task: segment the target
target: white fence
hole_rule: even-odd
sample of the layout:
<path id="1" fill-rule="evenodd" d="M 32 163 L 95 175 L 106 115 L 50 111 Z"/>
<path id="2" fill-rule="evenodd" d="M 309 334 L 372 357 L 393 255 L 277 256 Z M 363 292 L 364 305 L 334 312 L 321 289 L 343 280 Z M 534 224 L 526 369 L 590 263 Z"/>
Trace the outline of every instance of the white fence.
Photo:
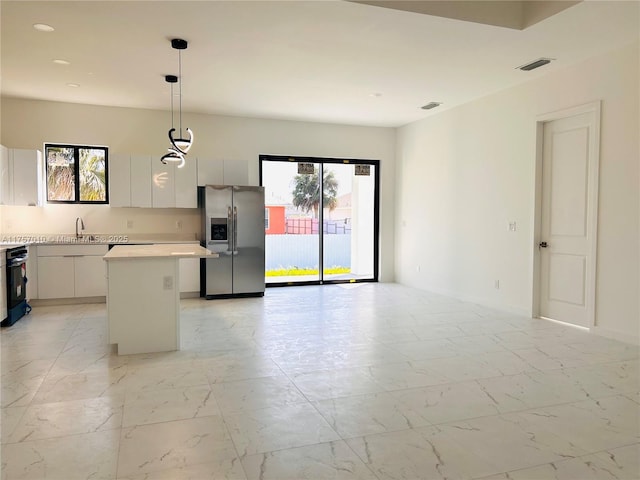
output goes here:
<path id="1" fill-rule="evenodd" d="M 265 252 L 266 270 L 297 268 L 319 268 L 318 256 L 319 248 L 319 235 L 266 235 Z M 324 235 L 324 267 L 327 268 L 339 266 L 344 267 L 351 267 L 351 234 L 343 235 Z"/>

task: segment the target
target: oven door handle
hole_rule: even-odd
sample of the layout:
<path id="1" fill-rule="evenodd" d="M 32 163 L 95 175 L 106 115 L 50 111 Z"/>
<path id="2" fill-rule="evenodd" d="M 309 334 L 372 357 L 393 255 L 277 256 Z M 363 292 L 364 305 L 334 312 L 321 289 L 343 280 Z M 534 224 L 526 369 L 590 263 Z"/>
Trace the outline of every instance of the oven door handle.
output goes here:
<path id="1" fill-rule="evenodd" d="M 17 266 L 26 263 L 28 257 L 29 256 L 25 255 L 24 256 L 12 258 L 7 260 L 7 266 Z"/>

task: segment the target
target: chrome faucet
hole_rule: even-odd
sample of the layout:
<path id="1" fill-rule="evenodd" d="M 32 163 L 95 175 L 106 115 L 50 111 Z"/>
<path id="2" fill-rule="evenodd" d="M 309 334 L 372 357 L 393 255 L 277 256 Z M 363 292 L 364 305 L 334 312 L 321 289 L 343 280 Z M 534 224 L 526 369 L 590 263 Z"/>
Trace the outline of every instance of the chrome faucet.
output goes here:
<path id="1" fill-rule="evenodd" d="M 80 231 L 84 231 L 85 227 L 84 223 L 81 217 L 77 217 L 76 219 L 75 228 L 75 235 L 78 240 L 81 236 L 79 232 L 78 225 L 78 220 L 80 223 Z"/>

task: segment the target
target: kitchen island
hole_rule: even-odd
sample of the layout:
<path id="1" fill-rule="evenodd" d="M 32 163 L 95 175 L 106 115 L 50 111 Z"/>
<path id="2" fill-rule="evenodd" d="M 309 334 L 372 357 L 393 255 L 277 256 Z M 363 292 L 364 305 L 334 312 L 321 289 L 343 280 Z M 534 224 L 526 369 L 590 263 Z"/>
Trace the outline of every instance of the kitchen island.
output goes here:
<path id="1" fill-rule="evenodd" d="M 185 258 L 214 258 L 218 255 L 196 244 L 154 244 L 150 245 L 116 245 L 103 258 L 107 263 L 107 309 L 110 344 L 117 344 L 118 355 L 180 350 L 179 313 L 180 309 L 179 284 L 179 260 Z"/>

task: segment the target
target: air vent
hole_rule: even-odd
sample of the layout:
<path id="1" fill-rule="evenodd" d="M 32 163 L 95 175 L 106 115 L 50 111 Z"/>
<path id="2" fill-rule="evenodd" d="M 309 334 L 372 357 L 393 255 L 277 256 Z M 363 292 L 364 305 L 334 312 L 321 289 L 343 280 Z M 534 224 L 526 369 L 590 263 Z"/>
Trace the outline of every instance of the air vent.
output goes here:
<path id="1" fill-rule="evenodd" d="M 421 107 L 421 109 L 427 110 L 435 108 L 441 105 L 443 103 L 441 102 L 431 102 Z"/>
<path id="2" fill-rule="evenodd" d="M 529 71 L 540 67 L 548 64 L 554 59 L 546 58 L 541 58 L 534 61 L 518 67 L 516 68 L 525 71 Z"/>

